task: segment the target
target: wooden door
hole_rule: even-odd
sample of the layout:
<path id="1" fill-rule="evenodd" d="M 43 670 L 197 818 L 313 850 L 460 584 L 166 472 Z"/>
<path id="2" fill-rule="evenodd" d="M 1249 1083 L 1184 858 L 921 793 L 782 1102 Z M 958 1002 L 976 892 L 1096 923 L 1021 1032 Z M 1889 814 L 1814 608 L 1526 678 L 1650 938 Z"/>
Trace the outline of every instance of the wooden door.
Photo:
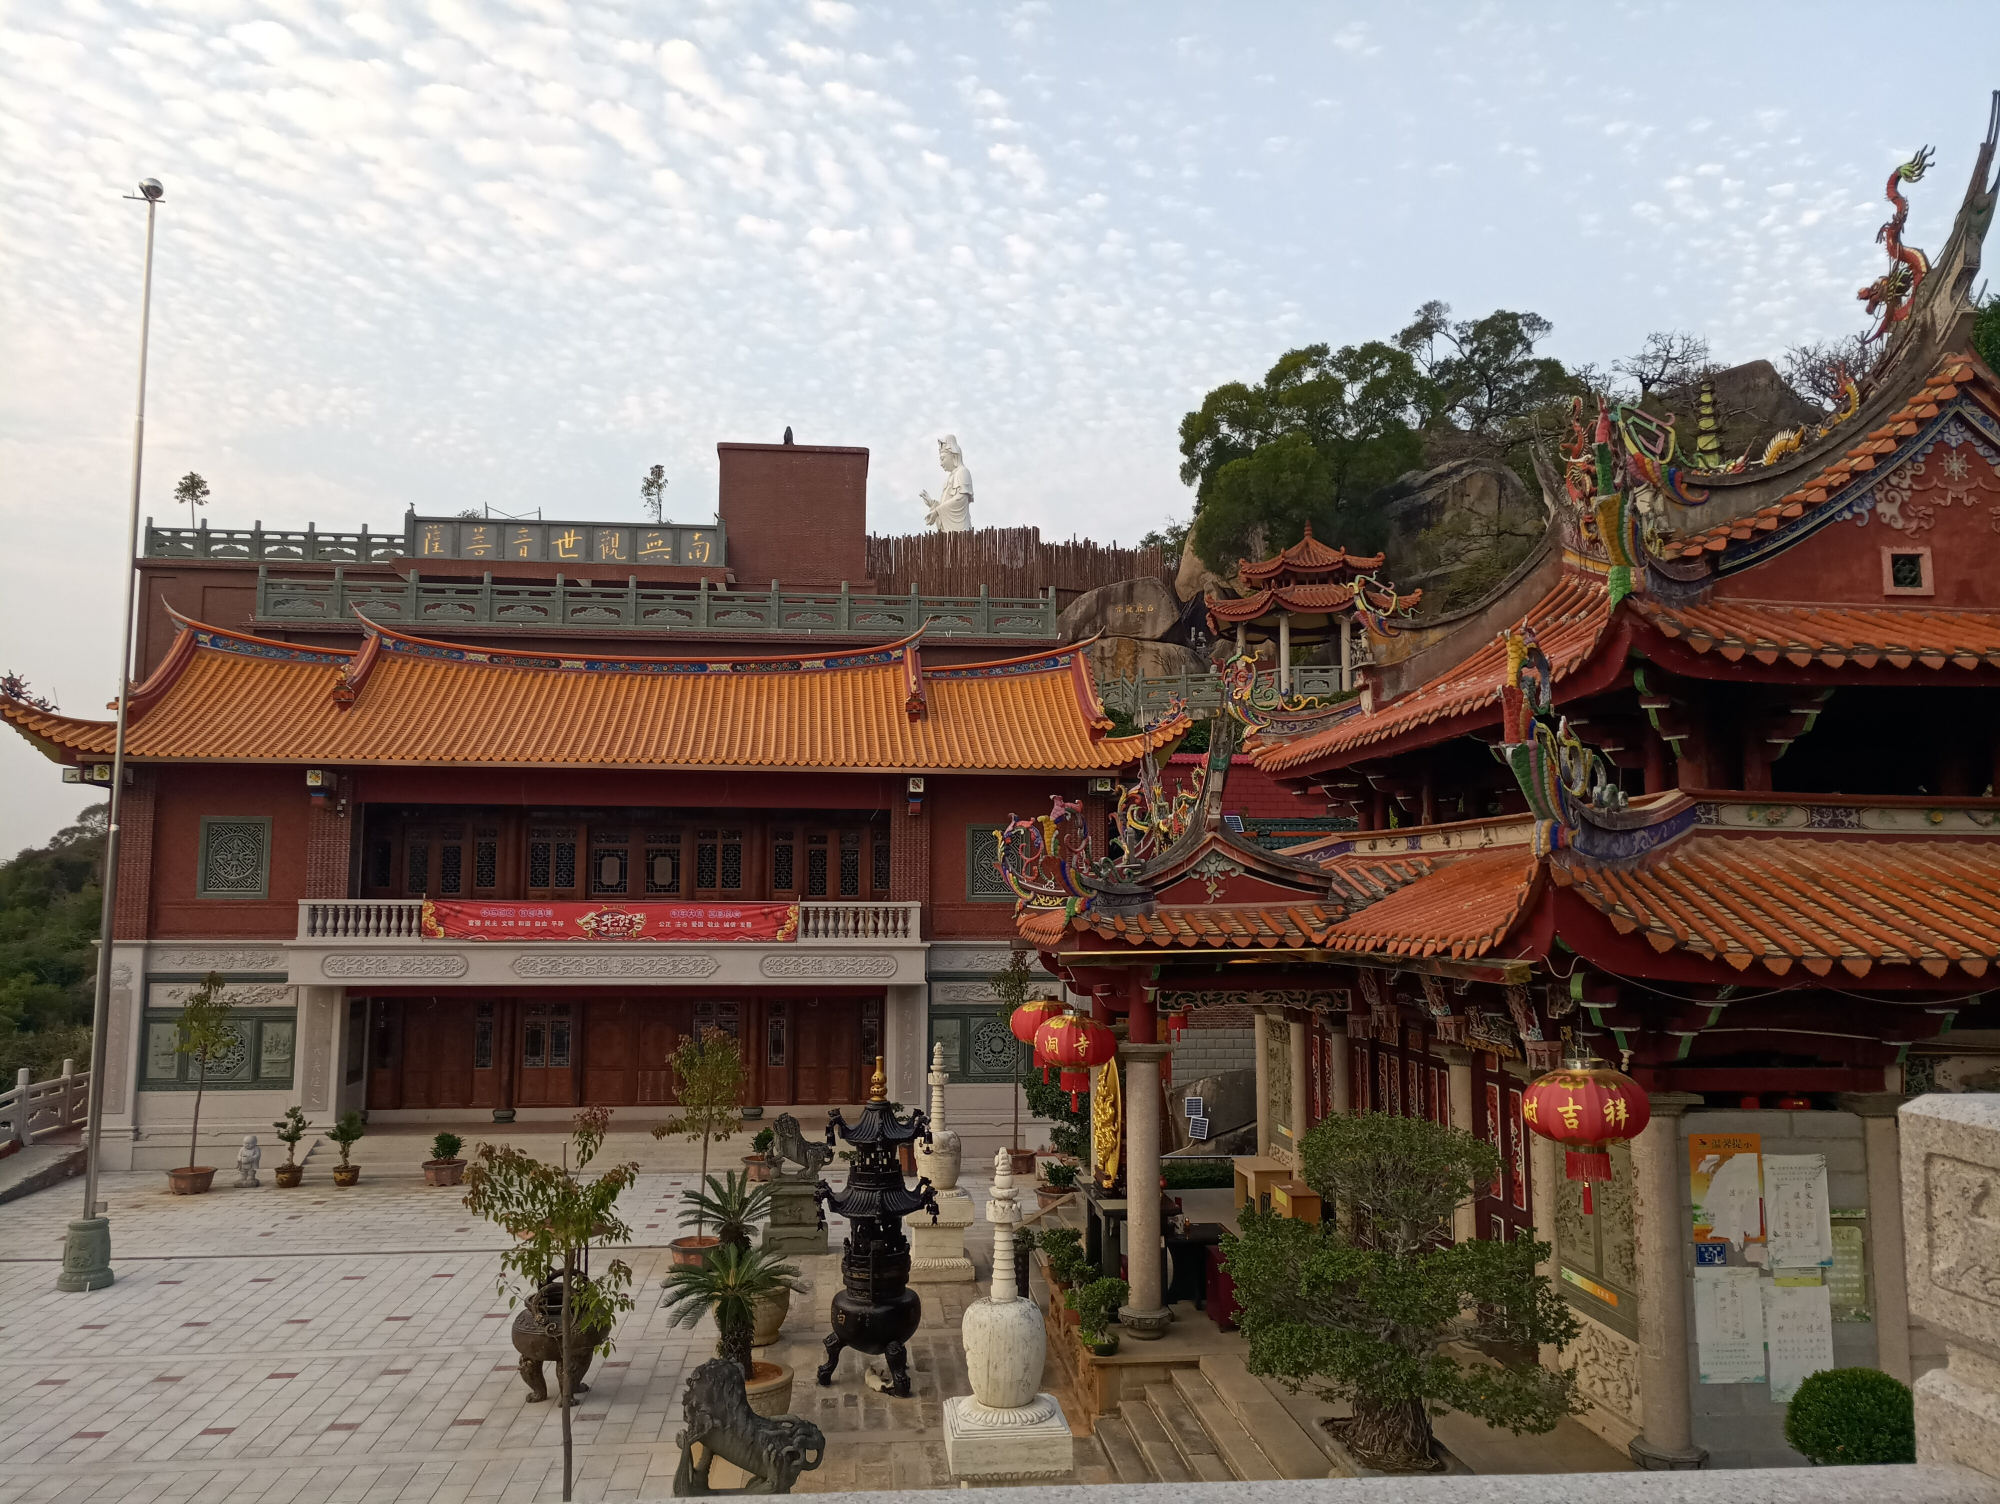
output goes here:
<path id="1" fill-rule="evenodd" d="M 635 1100 L 639 1105 L 674 1104 L 678 1101 L 673 1074 L 667 1065 L 668 1058 L 683 1036 L 689 1034 L 691 1010 L 687 1002 L 675 999 L 650 999 L 639 1002 L 636 1030 Z"/>
<path id="2" fill-rule="evenodd" d="M 520 1038 L 519 1073 L 516 1100 L 520 1107 L 576 1105 L 576 1062 L 575 1009 L 571 1003 L 530 1002 L 525 1006 Z"/>
<path id="3" fill-rule="evenodd" d="M 593 1000 L 584 1005 L 585 1023 L 583 1042 L 583 1104 L 589 1106 L 630 1106 L 640 1101 L 638 1092 L 640 1013 L 648 1005 L 636 999 Z"/>
<path id="4" fill-rule="evenodd" d="M 392 1110 L 402 1107 L 402 1001 L 397 999 L 378 999 L 373 1002 L 369 1026 L 367 1104 L 370 1109 Z"/>
<path id="5" fill-rule="evenodd" d="M 473 1106 L 474 1047 L 474 1005 L 466 1000 L 408 999 L 403 1004 L 403 1068 L 402 1107 L 436 1109 Z"/>
<path id="6" fill-rule="evenodd" d="M 794 1102 L 804 1105 L 843 1105 L 860 1101 L 860 1005 L 853 1000 L 797 1000 L 788 1005 L 794 1060 Z"/>

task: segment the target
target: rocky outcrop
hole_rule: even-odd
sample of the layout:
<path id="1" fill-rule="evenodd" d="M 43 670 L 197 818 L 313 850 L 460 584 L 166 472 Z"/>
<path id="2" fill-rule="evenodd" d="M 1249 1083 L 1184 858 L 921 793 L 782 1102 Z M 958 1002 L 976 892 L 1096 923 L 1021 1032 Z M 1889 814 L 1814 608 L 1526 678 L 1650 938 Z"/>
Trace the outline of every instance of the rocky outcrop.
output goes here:
<path id="1" fill-rule="evenodd" d="M 1183 606 L 1174 593 L 1156 575 L 1113 582 L 1077 596 L 1062 612 L 1056 625 L 1060 642 L 1076 642 L 1097 635 L 1153 641 L 1169 639 L 1180 622 Z"/>
<path id="2" fill-rule="evenodd" d="M 1463 594 L 1459 587 L 1484 579 L 1489 589 L 1540 540 L 1548 523 L 1545 509 L 1512 468 L 1488 458 L 1456 459 L 1423 471 L 1408 472 L 1370 497 L 1366 505 L 1388 523 L 1383 576 L 1400 590 L 1425 589 L 1427 613 L 1437 596 Z"/>
<path id="3" fill-rule="evenodd" d="M 1206 674 L 1211 666 L 1203 656 L 1180 644 L 1127 637 L 1104 637 L 1092 644 L 1088 652 L 1095 676 L 1100 680 L 1175 676 L 1185 674 Z"/>

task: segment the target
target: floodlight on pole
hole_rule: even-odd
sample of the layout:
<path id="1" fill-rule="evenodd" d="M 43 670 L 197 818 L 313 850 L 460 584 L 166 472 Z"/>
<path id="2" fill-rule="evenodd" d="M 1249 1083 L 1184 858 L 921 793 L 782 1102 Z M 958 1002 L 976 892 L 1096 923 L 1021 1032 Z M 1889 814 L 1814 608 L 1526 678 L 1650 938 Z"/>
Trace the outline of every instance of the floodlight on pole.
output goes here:
<path id="1" fill-rule="evenodd" d="M 147 178 L 138 185 L 138 193 L 124 197 L 146 203 L 147 219 L 142 286 L 141 324 L 122 631 L 119 640 L 118 695 L 102 884 L 102 895 L 85 1134 L 84 1210 L 81 1218 L 69 1224 L 57 1289 L 70 1292 L 100 1289 L 112 1284 L 109 1223 L 97 1198 L 118 877 L 118 867 L 130 691 L 135 677 L 132 671 L 145 402 L 156 209 L 165 192 L 158 179 Z"/>

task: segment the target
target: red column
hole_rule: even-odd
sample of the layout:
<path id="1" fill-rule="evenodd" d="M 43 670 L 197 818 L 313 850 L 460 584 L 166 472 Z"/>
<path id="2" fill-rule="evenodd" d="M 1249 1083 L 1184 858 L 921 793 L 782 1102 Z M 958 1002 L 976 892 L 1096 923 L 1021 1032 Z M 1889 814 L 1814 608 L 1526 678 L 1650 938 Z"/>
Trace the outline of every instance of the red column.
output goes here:
<path id="1" fill-rule="evenodd" d="M 1145 978 L 1135 973 L 1127 980 L 1128 1038 L 1132 1043 L 1149 1044 L 1158 1043 L 1158 1024 L 1154 990 L 1146 985 Z"/>

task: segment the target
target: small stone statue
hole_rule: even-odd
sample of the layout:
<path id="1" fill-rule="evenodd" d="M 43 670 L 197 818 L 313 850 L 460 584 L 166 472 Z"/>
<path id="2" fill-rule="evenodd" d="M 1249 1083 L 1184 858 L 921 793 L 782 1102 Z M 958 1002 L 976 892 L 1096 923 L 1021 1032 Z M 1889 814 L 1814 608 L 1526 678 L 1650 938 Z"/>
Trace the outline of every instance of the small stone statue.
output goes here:
<path id="1" fill-rule="evenodd" d="M 970 506 L 973 500 L 973 483 L 954 435 L 948 435 L 939 440 L 939 461 L 948 478 L 939 497 L 934 500 L 927 491 L 920 491 L 920 498 L 927 504 L 926 525 L 947 533 L 971 531 Z"/>
<path id="2" fill-rule="evenodd" d="M 256 1134 L 245 1135 L 236 1162 L 238 1174 L 234 1186 L 242 1188 L 258 1187 L 261 1183 L 257 1172 L 261 1162 L 261 1149 Z"/>

